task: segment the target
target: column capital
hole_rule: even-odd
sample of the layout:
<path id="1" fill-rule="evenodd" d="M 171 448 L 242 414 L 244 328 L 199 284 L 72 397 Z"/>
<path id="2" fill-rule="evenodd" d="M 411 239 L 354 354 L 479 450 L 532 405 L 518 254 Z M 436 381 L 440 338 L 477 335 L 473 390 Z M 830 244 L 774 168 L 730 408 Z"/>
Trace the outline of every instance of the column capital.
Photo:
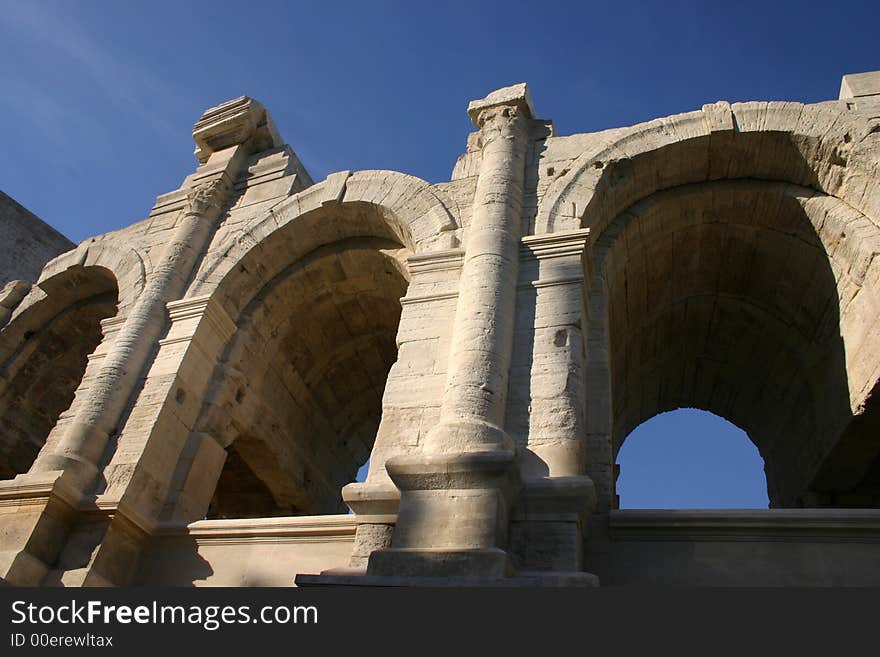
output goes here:
<path id="1" fill-rule="evenodd" d="M 530 119 L 536 116 L 532 99 L 526 83 L 521 83 L 498 89 L 490 93 L 483 99 L 470 101 L 467 111 L 475 127 L 481 128 L 480 116 L 484 111 L 502 106 L 515 107 L 521 108 L 525 113 L 525 117 Z"/>
<path id="2" fill-rule="evenodd" d="M 194 186 L 188 191 L 184 207 L 184 215 L 203 216 L 212 210 L 216 212 L 220 210 L 226 201 L 232 186 L 221 176 Z"/>

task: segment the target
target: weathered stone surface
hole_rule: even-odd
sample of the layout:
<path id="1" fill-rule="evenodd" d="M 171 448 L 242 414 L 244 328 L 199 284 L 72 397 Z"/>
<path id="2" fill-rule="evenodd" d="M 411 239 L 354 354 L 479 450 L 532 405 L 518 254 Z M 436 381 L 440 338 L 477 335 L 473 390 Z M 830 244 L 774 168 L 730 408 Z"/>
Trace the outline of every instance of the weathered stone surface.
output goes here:
<path id="1" fill-rule="evenodd" d="M 0 287 L 14 280 L 36 281 L 43 267 L 49 260 L 60 254 L 73 248 L 74 244 L 68 239 L 4 193 L 0 191 Z"/>
<path id="2" fill-rule="evenodd" d="M 842 79 L 839 97 L 846 104 L 862 111 L 875 111 L 880 110 L 880 71 L 869 72 L 845 75 Z"/>
<path id="3" fill-rule="evenodd" d="M 175 190 L 159 195 L 148 218 L 74 247 L 56 242 L 57 258 L 37 239 L 25 258 L 0 254 L 0 274 L 9 263 L 34 265 L 0 292 L 0 579 L 16 585 L 293 585 L 379 585 L 593 586 L 603 584 L 875 584 L 880 486 L 880 139 L 876 124 L 877 72 L 843 77 L 840 100 L 815 104 L 723 101 L 630 127 L 560 138 L 551 122 L 538 119 L 525 84 L 500 89 L 467 106 L 475 127 L 449 181 L 435 185 L 394 171 L 339 171 L 315 183 L 257 100 L 242 97 L 208 110 L 193 129 L 199 166 Z M 708 409 L 744 427 L 764 458 L 771 507 L 762 513 L 617 511 L 615 454 L 631 430 L 657 413 L 680 407 Z M 25 224 L 5 222 L 4 246 L 41 227 L 29 216 Z M 366 481 L 353 482 L 368 461 Z"/>

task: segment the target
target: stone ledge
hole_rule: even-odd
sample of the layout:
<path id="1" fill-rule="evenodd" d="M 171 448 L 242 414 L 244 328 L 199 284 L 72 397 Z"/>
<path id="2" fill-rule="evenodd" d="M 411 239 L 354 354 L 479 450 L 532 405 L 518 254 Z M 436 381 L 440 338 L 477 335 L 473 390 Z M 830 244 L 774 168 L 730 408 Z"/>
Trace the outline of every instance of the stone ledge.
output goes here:
<path id="1" fill-rule="evenodd" d="M 779 509 L 757 510 L 611 510 L 608 520 L 612 540 L 718 540 L 731 541 L 811 539 L 815 540 L 880 542 L 880 510 L 858 509 Z"/>
<path id="2" fill-rule="evenodd" d="M 524 236 L 520 242 L 520 258 L 547 259 L 572 256 L 580 257 L 583 253 L 590 235 L 590 228 Z"/>
<path id="3" fill-rule="evenodd" d="M 324 516 L 302 516 L 236 519 L 201 520 L 189 523 L 161 523 L 156 529 L 155 535 L 161 537 L 177 536 L 198 539 L 217 539 L 239 537 L 275 537 L 354 536 L 358 523 L 355 515 L 350 514 L 336 514 Z"/>

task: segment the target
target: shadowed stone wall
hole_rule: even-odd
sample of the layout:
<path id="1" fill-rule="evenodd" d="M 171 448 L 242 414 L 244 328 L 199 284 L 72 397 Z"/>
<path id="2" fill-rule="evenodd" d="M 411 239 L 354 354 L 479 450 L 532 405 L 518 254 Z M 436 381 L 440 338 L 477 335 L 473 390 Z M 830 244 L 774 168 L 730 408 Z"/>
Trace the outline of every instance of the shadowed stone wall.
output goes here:
<path id="1" fill-rule="evenodd" d="M 73 248 L 75 244 L 4 193 L 0 191 L 0 287 L 13 280 L 35 281 L 44 265 L 51 259 L 60 254 Z"/>

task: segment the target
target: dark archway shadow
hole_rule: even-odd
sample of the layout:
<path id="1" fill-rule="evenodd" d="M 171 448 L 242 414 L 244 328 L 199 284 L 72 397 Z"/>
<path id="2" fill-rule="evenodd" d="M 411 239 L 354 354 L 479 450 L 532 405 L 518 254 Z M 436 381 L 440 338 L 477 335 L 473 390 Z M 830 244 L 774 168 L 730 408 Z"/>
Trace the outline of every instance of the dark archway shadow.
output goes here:
<path id="1" fill-rule="evenodd" d="M 722 181 L 680 187 L 658 193 L 634 205 L 616 219 L 593 244 L 590 301 L 600 300 L 609 373 L 611 438 L 614 455 L 633 428 L 659 413 L 684 407 L 702 408 L 728 419 L 745 430 L 765 460 L 771 506 L 814 506 L 822 503 L 812 491 L 814 478 L 841 437 L 854 426 L 841 321 L 841 262 L 832 260 L 817 230 L 816 210 L 827 198 L 798 186 L 756 181 Z M 841 505 L 854 502 L 840 488 L 824 502 Z M 865 472 L 842 485 L 850 489 L 859 486 Z"/>
<path id="2" fill-rule="evenodd" d="M 321 248 L 274 280 L 246 310 L 221 366 L 199 425 L 228 448 L 229 454 L 208 514 L 209 518 L 345 513 L 340 489 L 355 479 L 359 468 L 369 457 L 379 425 L 383 392 L 388 373 L 397 357 L 396 334 L 407 283 L 386 252 L 401 248 L 387 240 L 363 239 L 344 240 Z"/>
<path id="3" fill-rule="evenodd" d="M 389 371 L 397 357 L 396 337 L 408 276 L 402 259 L 408 252 L 397 243 L 383 238 L 357 237 L 332 241 L 292 261 L 258 290 L 253 290 L 215 364 L 211 383 L 202 399 L 193 434 L 224 449 L 213 475 L 187 476 L 191 463 L 181 460 L 175 478 L 194 490 L 170 489 L 162 517 L 191 520 L 249 518 L 346 513 L 340 490 L 356 479 L 358 470 L 370 457 L 381 417 L 383 392 Z M 241 276 L 246 279 L 250 271 L 242 267 Z"/>
<path id="4" fill-rule="evenodd" d="M 103 340 L 102 321 L 117 314 L 118 292 L 116 280 L 112 273 L 101 267 L 77 267 L 71 268 L 41 284 L 45 297 L 26 309 L 2 330 L 4 362 L 0 363 L 0 479 L 10 479 L 29 470 L 63 412 L 71 407 L 77 389 L 86 373 L 89 357 Z"/>

